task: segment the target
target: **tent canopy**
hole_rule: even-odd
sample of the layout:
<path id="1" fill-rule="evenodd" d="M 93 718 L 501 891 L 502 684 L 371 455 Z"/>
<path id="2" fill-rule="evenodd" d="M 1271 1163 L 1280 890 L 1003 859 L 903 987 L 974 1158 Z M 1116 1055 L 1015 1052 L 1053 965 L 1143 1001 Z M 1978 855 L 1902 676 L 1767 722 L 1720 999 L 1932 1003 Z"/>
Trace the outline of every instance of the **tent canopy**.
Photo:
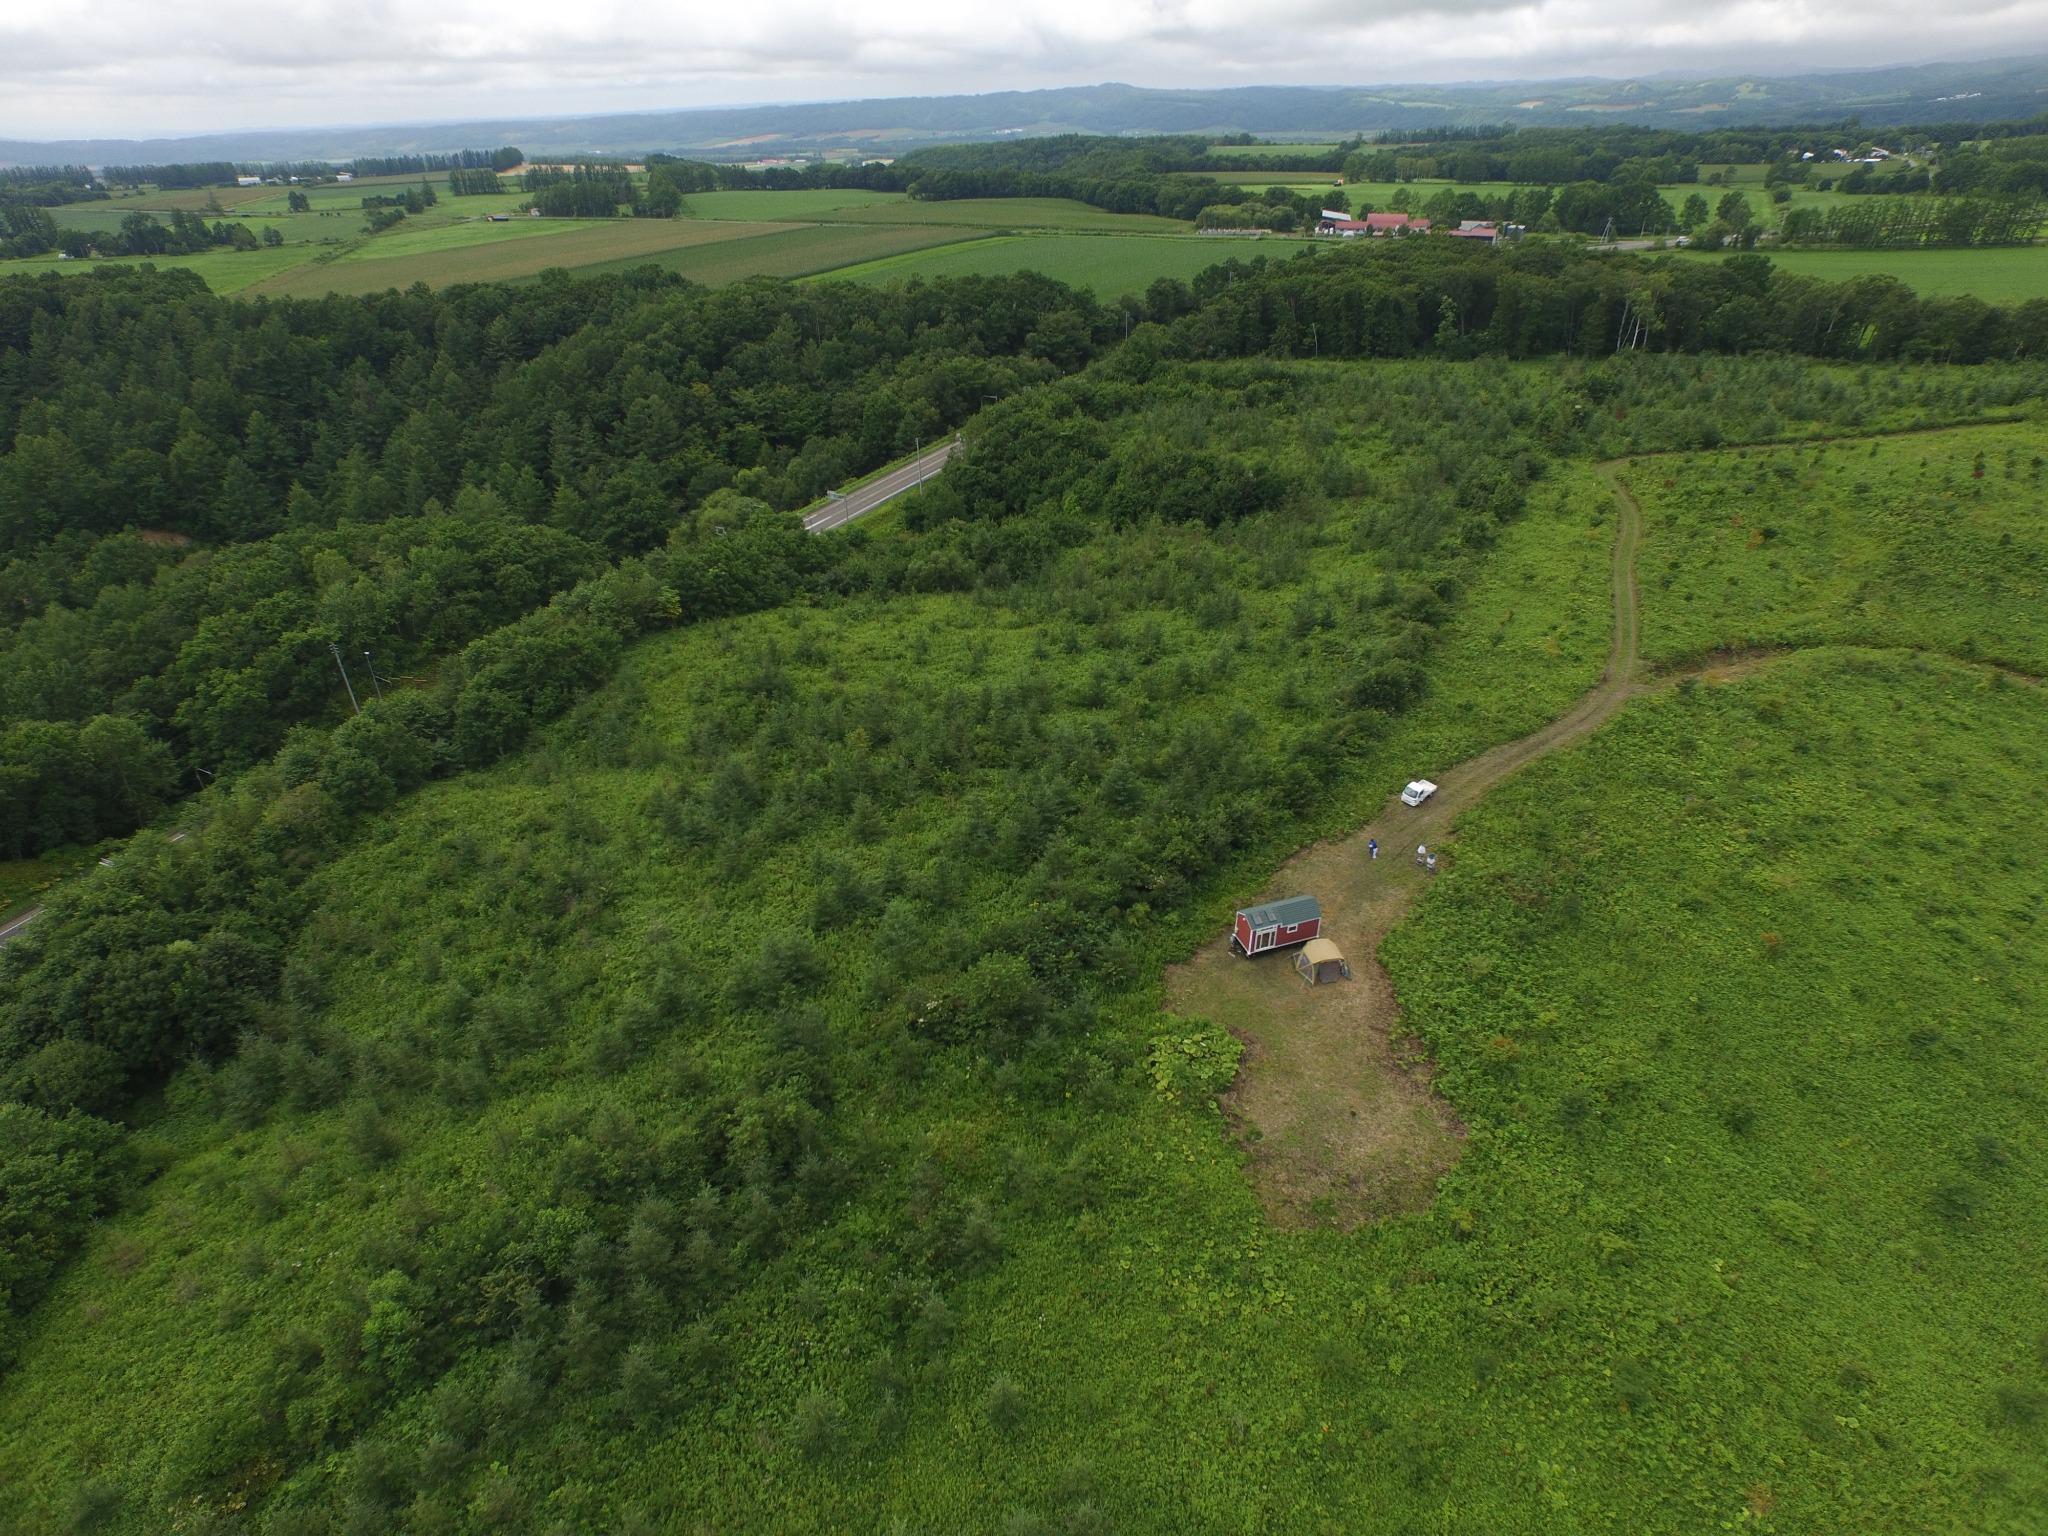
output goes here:
<path id="1" fill-rule="evenodd" d="M 1329 981 L 1349 978 L 1350 972 L 1340 950 L 1333 942 L 1319 938 L 1304 945 L 1295 962 L 1297 971 L 1313 986 Z"/>

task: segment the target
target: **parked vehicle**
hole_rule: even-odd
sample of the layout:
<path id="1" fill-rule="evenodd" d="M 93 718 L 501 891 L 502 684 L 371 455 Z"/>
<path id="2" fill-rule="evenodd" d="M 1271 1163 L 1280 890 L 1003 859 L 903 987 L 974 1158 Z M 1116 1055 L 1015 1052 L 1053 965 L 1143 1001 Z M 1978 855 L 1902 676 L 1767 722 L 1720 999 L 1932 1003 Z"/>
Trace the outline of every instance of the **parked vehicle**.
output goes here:
<path id="1" fill-rule="evenodd" d="M 1402 803 L 1410 807 L 1418 807 L 1437 792 L 1438 786 L 1433 782 L 1423 779 L 1408 782 L 1401 794 Z"/>

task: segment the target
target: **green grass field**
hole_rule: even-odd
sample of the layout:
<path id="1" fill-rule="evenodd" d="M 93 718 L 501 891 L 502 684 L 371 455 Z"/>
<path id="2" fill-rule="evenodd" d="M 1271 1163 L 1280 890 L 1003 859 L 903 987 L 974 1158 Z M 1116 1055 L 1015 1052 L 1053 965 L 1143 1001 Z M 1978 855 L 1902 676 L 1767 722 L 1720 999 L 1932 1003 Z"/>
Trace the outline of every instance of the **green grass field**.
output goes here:
<path id="1" fill-rule="evenodd" d="M 784 191 L 726 191 L 691 194 L 683 199 L 682 214 L 687 217 L 706 219 L 734 219 L 756 221 L 782 221 L 829 220 L 846 210 L 915 208 L 906 194 L 858 190 L 800 189 Z"/>
<path id="2" fill-rule="evenodd" d="M 83 276 L 102 267 L 150 265 L 165 270 L 189 270 L 197 273 L 214 293 L 240 293 L 250 287 L 308 267 L 309 247 L 287 245 L 251 251 L 213 250 L 192 255 L 172 256 L 103 258 L 69 261 L 52 256 L 0 263 L 0 281 L 10 274 L 37 275 L 52 272 L 71 277 Z"/>
<path id="3" fill-rule="evenodd" d="M 740 240 L 682 246 L 612 261 L 590 263 L 575 268 L 579 276 L 625 271 L 652 264 L 695 281 L 713 286 L 757 276 L 796 278 L 820 274 L 836 275 L 849 266 L 862 268 L 879 260 L 975 239 L 978 232 L 940 227 L 819 225 L 778 228 Z"/>
<path id="4" fill-rule="evenodd" d="M 1260 189 L 1275 186 L 1282 186 L 1302 192 L 1323 191 L 1340 184 L 1341 178 L 1334 173 L 1307 175 L 1277 171 L 1204 172 L 1209 179 L 1219 183 L 1244 186 Z"/>
<path id="5" fill-rule="evenodd" d="M 2035 246 L 1968 249 L 1863 251 L 1764 247 L 1764 252 L 1777 267 L 1827 281 L 1844 281 L 1873 274 L 1894 277 L 1921 294 L 1945 296 L 1973 295 L 1995 304 L 2015 304 L 2048 296 L 2048 244 Z M 1719 260 L 1721 253 L 1681 252 L 1685 260 Z"/>
<path id="6" fill-rule="evenodd" d="M 1144 233 L 1185 233 L 1186 223 L 1150 215 L 1113 213 L 1071 200 L 1052 198 L 1014 198 L 947 201 L 902 201 L 846 209 L 839 217 L 850 223 L 919 223 L 970 226 L 988 229 L 1036 229 Z"/>
<path id="7" fill-rule="evenodd" d="M 297 295 L 528 278 L 549 266 L 589 272 L 622 271 L 650 262 L 716 284 L 754 275 L 802 277 L 972 239 L 999 228 L 1176 234 L 1186 226 L 1162 218 L 1112 214 L 1061 198 L 918 203 L 901 194 L 856 191 L 724 192 L 692 195 L 679 220 L 484 220 L 485 213 L 515 210 L 521 196 L 450 198 L 374 237 L 362 234 L 361 198 L 381 186 L 403 189 L 419 179 L 395 176 L 306 189 L 314 208 L 306 214 L 287 213 L 284 188 L 220 189 L 218 218 L 281 231 L 285 246 L 253 253 L 209 252 L 157 262 L 198 272 L 215 291 Z M 113 232 L 128 213 L 206 207 L 208 192 L 119 198 L 55 211 L 60 224 Z M 1047 248 L 1052 264 L 1113 286 L 1136 278 L 1147 263 Z M 102 260 L 59 263 L 50 258 L 4 264 L 0 274 L 58 269 L 73 274 L 89 271 Z M 1210 262 L 1154 254 L 1159 271 L 1184 275 Z M 999 262 L 987 270 L 1015 270 Z"/>
<path id="8" fill-rule="evenodd" d="M 1033 271 L 1094 292 L 1101 301 L 1139 293 L 1161 276 L 1187 280 L 1199 272 L 1232 259 L 1290 259 L 1313 248 L 1298 240 L 1179 236 L 1046 234 L 993 237 L 868 262 L 828 274 L 851 281 L 889 283 L 911 279 Z"/>
<path id="9" fill-rule="evenodd" d="M 1224 160 L 1245 159 L 1278 159 L 1309 158 L 1327 155 L 1334 152 L 1339 146 L 1335 140 L 1330 142 L 1273 143 L 1250 145 L 1213 145 L 1208 152 L 1210 157 Z"/>
<path id="10" fill-rule="evenodd" d="M 592 231 L 640 240 L 648 238 L 639 226 L 651 222 L 667 222 L 674 228 L 680 221 L 634 221 L 628 225 L 616 220 L 586 219 L 543 219 L 521 216 L 497 223 L 479 216 L 432 223 L 411 218 L 373 239 L 358 242 L 337 259 L 342 262 L 377 261 L 418 257 L 500 244 L 513 244 L 534 240 L 577 239 L 579 244 L 592 244 Z"/>
<path id="11" fill-rule="evenodd" d="M 1910 647 L 2048 674 L 2048 527 L 2041 515 L 2048 488 L 2043 428 L 2029 423 L 1872 440 L 1645 460 L 1627 473 L 1644 510 L 1646 529 L 1640 571 L 1646 598 L 1643 652 L 1652 661 L 1675 662 L 1716 649 L 1839 644 Z"/>
<path id="12" fill-rule="evenodd" d="M 1462 1296 L 1464 1323 L 1424 1337 L 1376 1318 L 1367 1360 L 1461 1353 L 1473 1383 L 1454 1434 L 1524 1491 L 1519 1527 L 1602 1530 L 2025 1531 L 2048 1495 L 2039 1435 L 2048 1357 L 2037 1279 L 2048 1187 L 2037 1085 L 2047 1067 L 2048 937 L 2030 874 L 2048 854 L 2035 801 L 2048 724 L 2035 689 L 1995 686 L 1982 668 L 1827 650 L 1787 659 L 1749 678 L 1639 700 L 1601 734 L 1513 778 L 1459 825 L 1455 866 L 1383 951 L 1395 983 L 1473 1137 L 1439 1198 L 1470 1236 L 1433 1254 L 1413 1297 Z M 1355 1390 L 1368 1403 L 1385 1393 L 1365 1365 Z"/>
<path id="13" fill-rule="evenodd" d="M 423 231 L 411 254 L 386 257 L 374 241 L 330 262 L 295 265 L 257 284 L 252 292 L 281 296 L 315 296 L 331 292 L 364 293 L 425 283 L 431 287 L 532 276 L 553 266 L 572 269 L 595 263 L 636 263 L 691 247 L 746 241 L 751 237 L 779 232 L 783 226 L 685 220 L 538 221 L 496 226 L 448 226 L 436 231 Z M 471 235 L 476 228 L 494 233 L 491 239 Z"/>

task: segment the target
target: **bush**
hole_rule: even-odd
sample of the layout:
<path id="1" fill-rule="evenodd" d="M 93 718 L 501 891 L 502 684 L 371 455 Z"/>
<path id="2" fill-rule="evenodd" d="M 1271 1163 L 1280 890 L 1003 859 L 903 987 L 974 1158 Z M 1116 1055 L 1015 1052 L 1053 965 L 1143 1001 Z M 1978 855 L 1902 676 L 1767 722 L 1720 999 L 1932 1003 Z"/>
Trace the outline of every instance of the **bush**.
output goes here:
<path id="1" fill-rule="evenodd" d="M 846 1432 L 844 1409 L 836 1397 L 814 1391 L 803 1397 L 797 1405 L 792 1422 L 793 1440 L 800 1455 L 806 1460 L 817 1461 L 836 1455 L 844 1447 Z"/>
<path id="2" fill-rule="evenodd" d="M 59 1264 L 106 1205 L 114 1184 L 119 1134 L 114 1126 L 80 1113 L 57 1117 L 25 1104 L 0 1104 L 0 1315 L 28 1310 Z"/>

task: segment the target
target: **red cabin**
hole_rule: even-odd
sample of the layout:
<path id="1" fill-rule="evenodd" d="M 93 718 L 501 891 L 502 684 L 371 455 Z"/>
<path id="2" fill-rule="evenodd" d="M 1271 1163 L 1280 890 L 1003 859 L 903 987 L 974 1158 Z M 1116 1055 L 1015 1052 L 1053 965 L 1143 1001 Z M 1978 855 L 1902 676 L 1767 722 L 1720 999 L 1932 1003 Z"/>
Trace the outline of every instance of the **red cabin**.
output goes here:
<path id="1" fill-rule="evenodd" d="M 1322 921 L 1319 904 L 1313 896 L 1305 895 L 1239 910 L 1235 915 L 1231 942 L 1247 957 L 1270 950 L 1298 945 L 1321 936 Z"/>

